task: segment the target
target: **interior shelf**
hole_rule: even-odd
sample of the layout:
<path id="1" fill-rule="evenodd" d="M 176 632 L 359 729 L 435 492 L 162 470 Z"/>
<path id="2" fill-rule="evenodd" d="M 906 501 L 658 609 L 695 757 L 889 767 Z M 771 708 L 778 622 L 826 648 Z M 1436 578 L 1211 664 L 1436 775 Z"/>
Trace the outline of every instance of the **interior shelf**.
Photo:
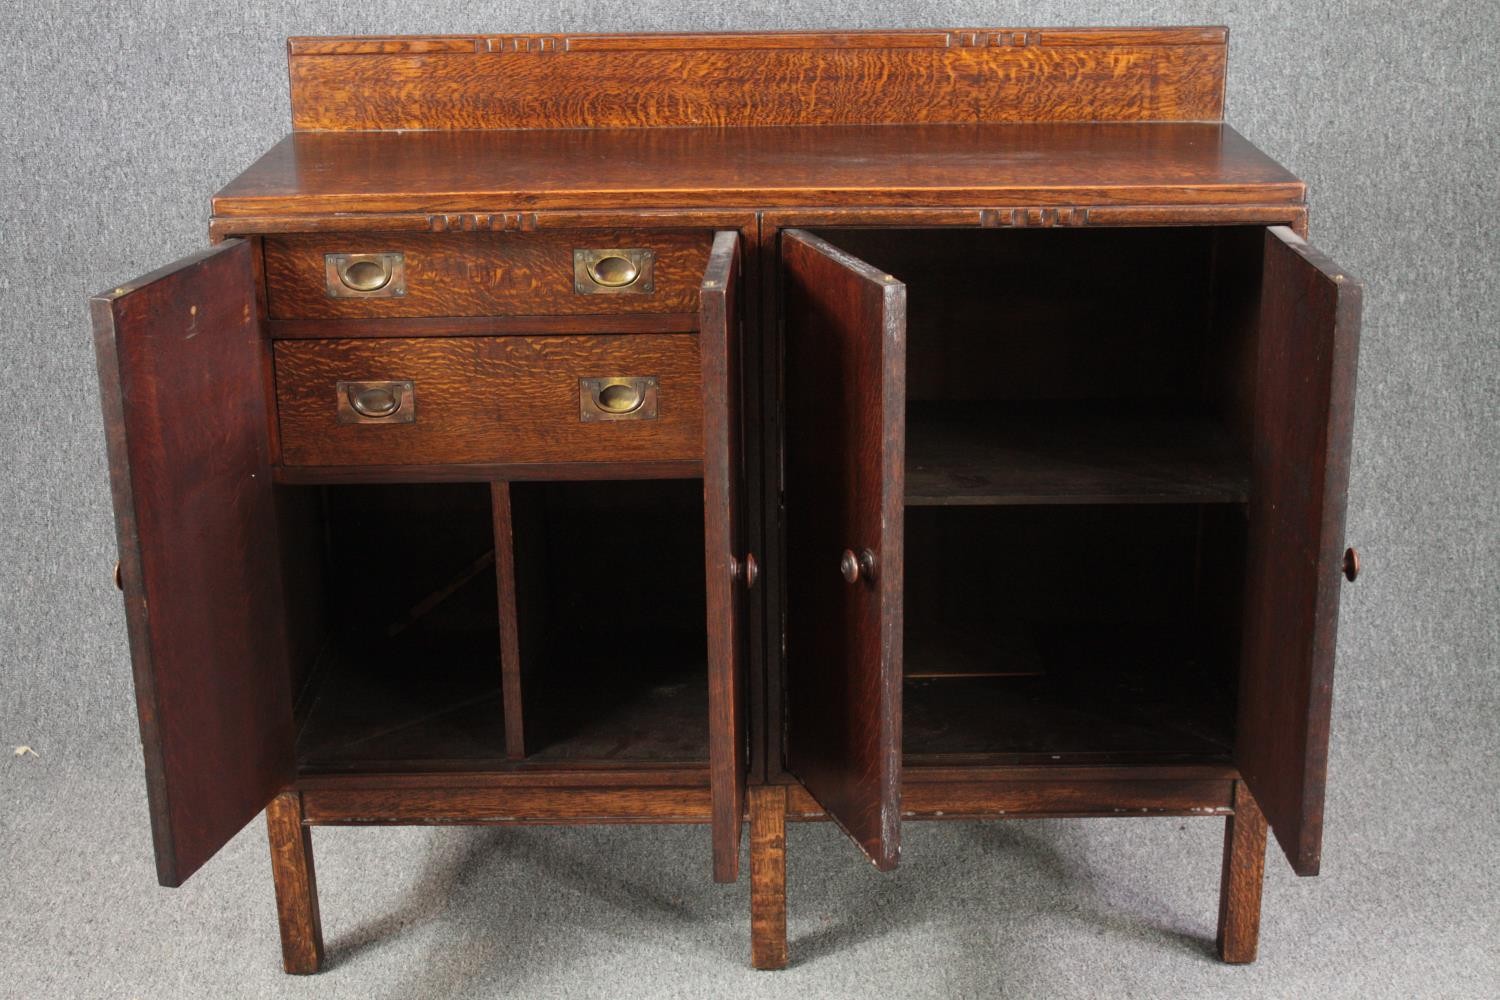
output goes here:
<path id="1" fill-rule="evenodd" d="M 500 767 L 506 755 L 498 638 L 494 632 L 439 633 L 418 627 L 394 639 L 384 635 L 344 636 L 335 640 L 318 667 L 297 742 L 298 764 L 303 771 L 447 769 L 468 768 L 484 763 Z"/>
<path id="2" fill-rule="evenodd" d="M 1240 603 L 1237 567 L 1242 564 L 1243 519 L 1232 506 L 1164 504 L 1031 505 L 919 507 L 906 511 L 903 750 L 911 763 L 953 764 L 961 757 L 983 764 L 1092 764 L 1224 763 L 1234 747 L 1235 699 L 1234 665 L 1240 643 L 1233 616 Z"/>
<path id="3" fill-rule="evenodd" d="M 373 589 L 336 591 L 325 604 L 306 586 L 300 646 L 310 667 L 299 672 L 297 763 L 304 773 L 360 772 L 493 771 L 707 765 L 709 741 L 707 647 L 702 577 L 701 487 L 691 482 L 647 482 L 299 487 L 287 499 L 308 519 L 300 546 L 299 580 L 316 581 L 379 552 L 391 570 Z M 623 561 L 631 573 L 623 583 L 614 557 L 637 550 L 655 558 Z M 510 572 L 513 587 L 514 605 L 501 601 L 500 578 Z"/>
<path id="4" fill-rule="evenodd" d="M 555 764 L 578 766 L 590 763 L 695 764 L 708 760 L 707 682 L 703 651 L 631 656 L 549 658 L 543 670 L 553 678 L 528 699 L 529 752 L 525 760 L 507 760 L 498 640 L 493 632 L 447 633 L 417 628 L 393 640 L 384 636 L 344 637 L 324 656 L 307 705 L 297 744 L 299 765 L 304 772 L 363 771 L 513 770 Z M 665 643 L 659 639 L 641 645 L 659 651 Z"/>
<path id="5" fill-rule="evenodd" d="M 982 402 L 912 402 L 907 410 L 905 503 L 909 506 L 936 506 L 1042 504 L 1168 504 L 1243 503 L 1248 499 L 1249 468 L 1220 425 L 1204 417 L 1149 411 L 1057 405 L 1011 405 Z"/>
<path id="6" fill-rule="evenodd" d="M 702 637 L 644 633 L 628 637 L 613 635 L 580 636 L 548 655 L 535 673 L 527 700 L 528 760 L 535 763 L 597 761 L 605 762 L 706 763 L 708 756 L 708 698 L 706 650 Z"/>
<path id="7" fill-rule="evenodd" d="M 903 717 L 906 757 L 985 756 L 1020 762 L 1224 761 L 1232 748 L 1232 704 L 1208 678 L 1214 671 L 1194 662 L 1166 638 L 1134 625 L 1031 630 L 1001 626 L 986 669 L 971 640 L 959 631 L 945 645 L 943 633 L 929 630 L 918 644 L 907 638 Z"/>

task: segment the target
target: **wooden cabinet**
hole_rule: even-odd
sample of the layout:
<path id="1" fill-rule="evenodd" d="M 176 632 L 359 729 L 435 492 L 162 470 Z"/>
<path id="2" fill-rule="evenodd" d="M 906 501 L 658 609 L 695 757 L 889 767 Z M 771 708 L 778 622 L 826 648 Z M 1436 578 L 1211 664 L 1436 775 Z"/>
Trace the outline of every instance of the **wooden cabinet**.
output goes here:
<path id="1" fill-rule="evenodd" d="M 1144 778 L 1161 768 L 1235 768 L 1268 817 L 1296 871 L 1318 871 L 1333 645 L 1327 638 L 1343 565 L 1342 514 L 1359 293 L 1346 277 L 1285 226 L 1160 230 L 782 231 L 780 250 L 786 330 L 787 767 L 882 869 L 897 863 L 903 769 L 961 768 L 1094 766 Z M 1144 795 L 1138 809 L 1163 808 Z"/>
<path id="2" fill-rule="evenodd" d="M 684 36 L 508 36 L 292 39 L 293 133 L 214 199 L 214 248 L 93 300 L 124 592 L 160 881 L 177 886 L 266 808 L 287 971 L 315 972 L 322 948 L 309 827 L 322 824 L 674 822 L 706 826 L 702 875 L 734 882 L 749 820 L 753 964 L 785 964 L 785 821 L 833 819 L 878 869 L 898 865 L 903 821 L 1048 816 L 1218 816 L 1226 823 L 1219 951 L 1228 962 L 1253 959 L 1268 827 L 1299 874 L 1319 869 L 1338 590 L 1359 568 L 1342 535 L 1360 298 L 1358 284 L 1306 243 L 1305 187 L 1221 122 L 1226 34 L 1218 28 Z"/>

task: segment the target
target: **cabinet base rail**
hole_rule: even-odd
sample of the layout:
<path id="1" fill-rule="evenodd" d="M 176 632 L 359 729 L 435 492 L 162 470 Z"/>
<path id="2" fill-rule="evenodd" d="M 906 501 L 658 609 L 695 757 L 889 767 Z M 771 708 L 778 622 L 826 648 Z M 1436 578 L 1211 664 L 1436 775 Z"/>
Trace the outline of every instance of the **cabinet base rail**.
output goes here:
<path id="1" fill-rule="evenodd" d="M 315 973 L 323 961 L 323 945 L 310 833 L 313 825 L 442 825 L 625 823 L 709 823 L 711 803 L 707 782 L 650 785 L 646 774 L 627 777 L 646 780 L 630 785 L 580 785 L 585 775 L 405 775 L 312 776 L 277 796 L 266 812 L 286 972 Z M 1253 797 L 1231 769 L 1206 766 L 1162 768 L 1152 777 L 1129 776 L 1099 767 L 1085 781 L 1077 771 L 1042 778 L 1042 769 L 1010 768 L 1008 778 L 970 769 L 910 769 L 903 784 L 903 819 L 956 819 L 1139 816 L 1217 816 L 1226 820 L 1216 951 L 1224 962 L 1239 964 L 1255 960 L 1268 825 Z M 756 969 L 782 969 L 790 961 L 786 929 L 786 822 L 826 820 L 826 813 L 800 785 L 762 785 L 749 789 L 751 962 Z M 679 777 L 663 771 L 657 781 Z"/>

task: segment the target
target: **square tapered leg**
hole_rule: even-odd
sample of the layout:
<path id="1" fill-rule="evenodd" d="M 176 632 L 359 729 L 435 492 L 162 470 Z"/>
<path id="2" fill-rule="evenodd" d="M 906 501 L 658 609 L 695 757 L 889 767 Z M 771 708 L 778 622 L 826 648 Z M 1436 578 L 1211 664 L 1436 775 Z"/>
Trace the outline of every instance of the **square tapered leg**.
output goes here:
<path id="1" fill-rule="evenodd" d="M 784 968 L 788 960 L 786 929 L 786 877 L 785 870 L 786 792 L 783 786 L 758 786 L 748 789 L 750 831 L 752 966 L 757 969 L 772 970 Z"/>
<path id="2" fill-rule="evenodd" d="M 1253 962 L 1257 952 L 1267 836 L 1267 821 L 1243 781 L 1235 783 L 1234 814 L 1226 820 L 1217 946 L 1219 957 L 1226 963 L 1241 964 Z"/>
<path id="3" fill-rule="evenodd" d="M 272 800 L 266 812 L 285 971 L 294 974 L 310 974 L 318 972 L 323 956 L 323 943 L 309 827 L 303 825 L 301 794 L 293 791 L 285 791 Z"/>

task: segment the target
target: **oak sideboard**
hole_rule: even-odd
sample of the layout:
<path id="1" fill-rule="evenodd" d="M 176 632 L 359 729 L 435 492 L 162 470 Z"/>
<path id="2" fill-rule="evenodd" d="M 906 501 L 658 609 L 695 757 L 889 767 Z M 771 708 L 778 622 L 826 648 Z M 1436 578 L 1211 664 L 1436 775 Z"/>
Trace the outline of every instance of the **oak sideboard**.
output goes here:
<path id="1" fill-rule="evenodd" d="M 1360 303 L 1359 285 L 1307 242 L 1306 186 L 1223 122 L 1227 31 L 1220 27 L 708 34 L 291 38 L 291 133 L 214 197 L 209 248 L 91 300 L 124 594 L 159 881 L 178 886 L 264 809 L 287 972 L 316 972 L 324 955 L 310 829 L 328 824 L 679 823 L 705 827 L 702 856 L 682 877 L 737 881 L 747 839 L 751 960 L 760 969 L 787 964 L 785 822 L 832 819 L 875 868 L 895 868 L 906 822 L 1049 816 L 1218 818 L 1225 831 L 1217 952 L 1228 963 L 1255 958 L 1268 830 L 1297 874 L 1319 871 L 1339 591 L 1360 569 L 1343 536 Z"/>

